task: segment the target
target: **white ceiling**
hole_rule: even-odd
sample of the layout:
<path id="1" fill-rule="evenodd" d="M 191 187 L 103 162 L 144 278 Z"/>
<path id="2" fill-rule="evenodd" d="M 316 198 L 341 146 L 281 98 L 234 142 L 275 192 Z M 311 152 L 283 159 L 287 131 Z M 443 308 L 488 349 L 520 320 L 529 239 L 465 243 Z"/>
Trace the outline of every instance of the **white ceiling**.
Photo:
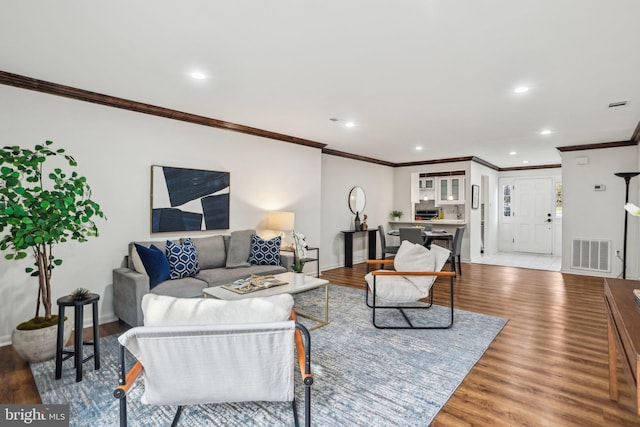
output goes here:
<path id="1" fill-rule="evenodd" d="M 328 148 L 396 163 L 475 155 L 500 167 L 561 163 L 556 147 L 563 146 L 629 140 L 640 120 L 640 0 L 289 0 L 111 1 L 107 2 L 0 0 L 0 70 L 12 73 L 290 135 L 327 144 Z M 187 75 L 197 69 L 210 77 L 197 82 Z M 521 84 L 532 87 L 527 94 L 515 95 L 512 90 Z M 630 101 L 625 108 L 609 109 L 609 102 Z M 538 135 L 545 127 L 554 130 L 549 136 Z M 351 129 L 343 126 L 349 119 L 358 124 Z M 423 152 L 415 152 L 415 145 L 423 145 Z"/>

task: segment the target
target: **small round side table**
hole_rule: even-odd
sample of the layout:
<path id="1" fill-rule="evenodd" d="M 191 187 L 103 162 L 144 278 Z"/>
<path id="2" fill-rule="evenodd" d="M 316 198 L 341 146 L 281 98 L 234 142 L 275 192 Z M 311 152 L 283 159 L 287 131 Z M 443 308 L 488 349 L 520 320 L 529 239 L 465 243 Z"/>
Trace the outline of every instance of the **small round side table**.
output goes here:
<path id="1" fill-rule="evenodd" d="M 62 362 L 73 356 L 76 370 L 76 382 L 82 381 L 82 367 L 83 363 L 93 358 L 95 371 L 100 369 L 99 338 L 98 325 L 98 301 L 100 297 L 98 294 L 91 293 L 82 299 L 75 299 L 71 296 L 65 296 L 58 299 L 57 302 L 59 309 L 56 356 L 56 368 L 55 379 L 60 379 L 62 375 Z M 74 351 L 64 350 L 63 335 L 64 327 L 65 307 L 74 307 Z M 93 309 L 93 341 L 83 341 L 83 328 L 84 306 L 92 303 Z M 83 345 L 93 345 L 94 353 L 83 360 Z"/>

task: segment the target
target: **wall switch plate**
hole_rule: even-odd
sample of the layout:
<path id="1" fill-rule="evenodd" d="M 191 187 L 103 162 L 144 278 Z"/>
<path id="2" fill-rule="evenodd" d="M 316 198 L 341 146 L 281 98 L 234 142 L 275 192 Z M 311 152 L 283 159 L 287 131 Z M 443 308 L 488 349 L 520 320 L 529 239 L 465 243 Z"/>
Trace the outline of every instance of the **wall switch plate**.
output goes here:
<path id="1" fill-rule="evenodd" d="M 606 191 L 606 186 L 602 184 L 598 184 L 594 185 L 594 191 Z"/>

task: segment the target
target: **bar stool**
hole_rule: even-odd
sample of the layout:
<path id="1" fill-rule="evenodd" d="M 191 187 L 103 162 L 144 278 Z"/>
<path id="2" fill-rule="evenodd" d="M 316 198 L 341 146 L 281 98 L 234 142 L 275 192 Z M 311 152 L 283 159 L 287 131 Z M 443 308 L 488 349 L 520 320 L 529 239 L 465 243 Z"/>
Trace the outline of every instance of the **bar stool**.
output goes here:
<path id="1" fill-rule="evenodd" d="M 55 379 L 60 379 L 62 374 L 62 362 L 74 355 L 74 365 L 76 369 L 76 382 L 82 381 L 82 367 L 83 363 L 93 358 L 95 371 L 100 369 L 99 339 L 98 324 L 98 301 L 100 297 L 98 294 L 91 293 L 82 299 L 76 299 L 72 296 L 65 296 L 58 299 L 57 303 L 59 307 L 58 327 L 57 332 L 56 365 Z M 74 307 L 74 351 L 64 350 L 63 335 L 64 327 L 65 307 Z M 91 303 L 93 307 L 93 341 L 83 341 L 83 328 L 84 306 Z M 83 360 L 83 345 L 93 345 L 94 353 Z"/>

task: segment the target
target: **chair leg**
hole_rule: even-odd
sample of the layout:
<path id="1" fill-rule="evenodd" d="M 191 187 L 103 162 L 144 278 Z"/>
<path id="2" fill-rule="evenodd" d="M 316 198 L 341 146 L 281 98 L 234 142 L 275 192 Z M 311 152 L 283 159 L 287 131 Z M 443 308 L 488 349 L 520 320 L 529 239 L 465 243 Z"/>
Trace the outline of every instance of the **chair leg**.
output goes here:
<path id="1" fill-rule="evenodd" d="M 376 276 L 374 276 L 372 295 L 372 304 L 369 303 L 369 288 L 368 284 L 365 284 L 365 302 L 368 307 L 372 309 L 372 322 L 374 327 L 378 329 L 448 329 L 454 324 L 454 276 L 449 276 L 450 304 L 450 316 L 449 323 L 447 324 L 428 326 L 414 326 L 403 309 L 415 309 L 422 310 L 431 308 L 433 305 L 434 295 L 434 288 L 431 289 L 429 299 L 429 304 L 426 306 L 391 306 L 377 305 L 376 296 Z M 388 309 L 399 310 L 402 315 L 409 326 L 387 326 L 376 324 L 376 309 Z M 453 256 L 451 259 L 455 259 Z"/>
<path id="2" fill-rule="evenodd" d="M 182 404 L 181 406 L 180 404 L 178 407 L 172 423 L 171 426 L 172 427 L 176 427 L 178 424 L 179 419 L 181 415 L 183 408 Z"/>
<path id="3" fill-rule="evenodd" d="M 456 275 L 457 277 L 456 261 L 456 256 L 452 254 L 451 253 L 450 259 L 450 263 L 451 271 L 453 271 Z"/>
<path id="4" fill-rule="evenodd" d="M 462 256 L 458 255 L 458 261 L 457 259 L 458 268 L 460 276 L 462 275 L 461 264 L 461 257 Z"/>
<path id="5" fill-rule="evenodd" d="M 297 410 L 296 402 L 295 398 L 294 398 L 291 403 L 294 419 L 294 425 L 295 427 L 299 427 L 298 415 Z"/>

